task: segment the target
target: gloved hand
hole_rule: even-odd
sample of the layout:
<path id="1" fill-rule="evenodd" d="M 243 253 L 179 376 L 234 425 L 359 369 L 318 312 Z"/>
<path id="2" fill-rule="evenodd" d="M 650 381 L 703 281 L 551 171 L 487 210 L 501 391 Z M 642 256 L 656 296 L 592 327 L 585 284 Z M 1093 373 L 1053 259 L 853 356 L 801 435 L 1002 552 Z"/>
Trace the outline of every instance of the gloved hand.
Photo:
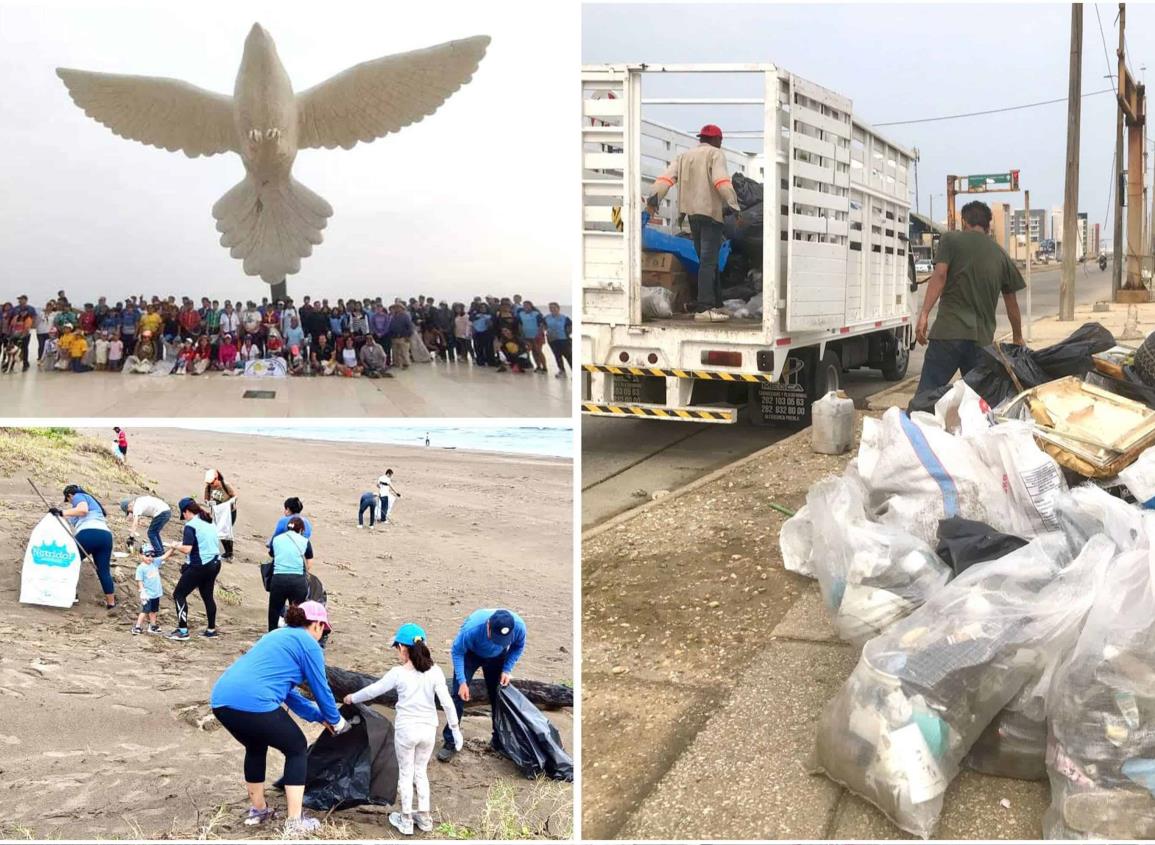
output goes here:
<path id="1" fill-rule="evenodd" d="M 62 517 L 63 513 L 61 509 L 53 507 L 49 509 L 49 513 L 54 516 L 58 517 Z"/>
<path id="2" fill-rule="evenodd" d="M 451 731 L 454 742 L 455 751 L 462 751 L 464 741 L 462 733 L 459 726 L 454 726 Z"/>
<path id="3" fill-rule="evenodd" d="M 344 717 L 340 717 L 338 723 L 335 725 L 331 726 L 332 734 L 337 735 L 342 734 L 350 729 L 350 724 Z"/>

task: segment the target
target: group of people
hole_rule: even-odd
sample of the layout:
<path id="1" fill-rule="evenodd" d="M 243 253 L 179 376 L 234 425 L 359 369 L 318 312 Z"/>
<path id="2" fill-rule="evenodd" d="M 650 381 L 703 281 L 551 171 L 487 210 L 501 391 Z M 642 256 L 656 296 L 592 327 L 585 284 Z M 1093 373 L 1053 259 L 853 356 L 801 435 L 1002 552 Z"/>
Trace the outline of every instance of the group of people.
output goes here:
<path id="1" fill-rule="evenodd" d="M 268 631 L 226 670 L 213 685 L 210 702 L 216 720 L 245 748 L 243 774 L 250 805 L 243 822 L 254 827 L 277 817 L 265 799 L 266 759 L 270 746 L 285 755 L 282 783 L 288 806 L 283 833 L 290 838 L 318 831 L 321 822 L 303 813 L 308 748 L 306 738 L 288 712 L 340 734 L 349 729 L 327 681 L 323 646 L 332 628 L 323 596 L 317 601 L 309 583 L 313 564 L 312 527 L 300 498 L 290 496 L 267 544 Z M 389 823 L 403 835 L 432 830 L 430 787 L 426 768 L 437 746 L 438 703 L 447 715 L 437 759 L 448 763 L 465 743 L 459 725 L 465 703 L 471 700 L 470 681 L 481 670 L 489 699 L 495 740 L 501 687 L 507 686 L 526 645 L 526 625 L 520 616 L 504 607 L 474 610 L 463 622 L 451 646 L 452 685 L 433 660 L 425 630 L 413 621 L 399 625 L 392 643 L 396 663 L 379 680 L 343 697 L 344 705 L 364 704 L 395 690 L 394 744 L 398 768 L 398 811 L 388 814 Z M 218 470 L 207 470 L 202 501 L 186 496 L 175 507 L 183 524 L 180 541 L 165 542 L 162 533 L 174 515 L 164 499 L 147 494 L 121 500 L 120 509 L 130 523 L 130 546 L 140 549 L 136 577 L 141 605 L 132 634 L 161 633 L 157 618 L 163 593 L 160 569 L 174 553 L 186 556 L 173 594 L 178 623 L 168 639 L 189 640 L 188 598 L 195 589 L 203 600 L 207 624 L 202 636 L 217 638 L 214 586 L 223 561 L 233 557 L 232 530 L 236 520 L 236 491 Z M 105 506 L 78 484 L 64 487 L 64 505 L 49 511 L 69 523 L 82 554 L 94 563 L 109 612 L 119 607 L 110 569 L 114 541 Z M 387 516 L 390 500 L 397 496 L 390 469 L 379 478 L 378 504 Z M 146 542 L 135 543 L 136 533 L 146 519 Z M 308 683 L 312 701 L 296 689 L 303 683 Z"/>
<path id="2" fill-rule="evenodd" d="M 474 297 L 470 303 L 440 301 L 424 296 L 386 304 L 381 297 L 335 301 L 304 296 L 299 305 L 293 299 L 234 302 L 202 299 L 199 307 L 191 298 L 132 297 L 110 305 L 105 297 L 76 309 L 62 290 L 40 310 L 33 307 L 23 295 L 0 306 L 0 348 L 10 349 L 24 371 L 31 367 L 31 338 L 38 340 L 36 356 L 40 369 L 85 372 L 96 370 L 146 374 L 156 372 L 179 374 L 243 373 L 250 362 L 279 359 L 288 375 L 337 375 L 351 377 L 389 377 L 391 369 L 408 369 L 411 364 L 436 361 L 491 367 L 498 371 L 547 373 L 546 346 L 552 353 L 559 379 L 572 369 L 572 320 L 552 301 L 545 313 L 523 298 Z"/>

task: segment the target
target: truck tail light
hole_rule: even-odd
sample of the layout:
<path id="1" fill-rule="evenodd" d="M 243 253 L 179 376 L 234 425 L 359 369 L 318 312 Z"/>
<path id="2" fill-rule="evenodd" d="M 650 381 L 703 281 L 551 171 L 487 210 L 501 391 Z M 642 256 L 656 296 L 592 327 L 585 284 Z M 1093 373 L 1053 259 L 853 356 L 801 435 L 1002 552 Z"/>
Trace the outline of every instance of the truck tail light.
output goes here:
<path id="1" fill-rule="evenodd" d="M 702 364 L 711 365 L 738 367 L 742 367 L 742 353 L 738 351 L 704 350 L 701 356 Z"/>

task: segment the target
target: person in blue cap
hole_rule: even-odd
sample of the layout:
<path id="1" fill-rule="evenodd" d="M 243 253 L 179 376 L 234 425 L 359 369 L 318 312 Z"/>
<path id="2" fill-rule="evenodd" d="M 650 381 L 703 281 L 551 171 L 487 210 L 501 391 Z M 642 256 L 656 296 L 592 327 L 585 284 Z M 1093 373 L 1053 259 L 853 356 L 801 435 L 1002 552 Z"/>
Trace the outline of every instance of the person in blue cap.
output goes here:
<path id="1" fill-rule="evenodd" d="M 513 669 L 525 649 L 526 627 L 520 616 L 507 609 L 477 609 L 465 620 L 453 642 L 451 652 L 454 669 L 452 697 L 459 720 L 463 713 L 464 703 L 470 700 L 469 683 L 478 670 L 482 671 L 487 690 L 495 734 L 498 709 L 498 687 L 509 685 Z M 437 755 L 439 762 L 449 762 L 457 751 L 452 733 L 447 725 L 443 733 L 444 745 Z"/>
<path id="2" fill-rule="evenodd" d="M 184 497 L 179 502 L 178 509 L 185 522 L 181 541 L 172 546 L 175 550 L 187 555 L 187 562 L 181 567 L 179 579 L 173 591 L 173 597 L 178 617 L 177 628 L 168 635 L 169 639 L 183 641 L 189 639 L 188 620 L 188 597 L 194 589 L 198 591 L 205 606 L 207 626 L 202 636 L 212 638 L 218 636 L 216 629 L 216 606 L 214 594 L 215 582 L 221 568 L 221 546 L 219 535 L 210 515 L 192 497 Z"/>
<path id="3" fill-rule="evenodd" d="M 432 660 L 424 630 L 415 623 L 405 623 L 396 632 L 393 643 L 399 664 L 379 680 L 344 697 L 346 705 L 367 702 L 392 690 L 397 690 L 394 742 L 398 766 L 398 792 L 401 811 L 388 814 L 389 823 L 404 835 L 413 835 L 415 821 L 421 831 L 430 832 L 433 828 L 427 767 L 435 746 L 438 723 L 437 706 L 439 701 L 446 714 L 446 727 L 456 751 L 463 747 L 463 738 L 459 726 L 459 714 L 450 695 L 443 672 Z M 413 813 L 412 803 L 414 787 L 417 795 L 417 814 Z"/>

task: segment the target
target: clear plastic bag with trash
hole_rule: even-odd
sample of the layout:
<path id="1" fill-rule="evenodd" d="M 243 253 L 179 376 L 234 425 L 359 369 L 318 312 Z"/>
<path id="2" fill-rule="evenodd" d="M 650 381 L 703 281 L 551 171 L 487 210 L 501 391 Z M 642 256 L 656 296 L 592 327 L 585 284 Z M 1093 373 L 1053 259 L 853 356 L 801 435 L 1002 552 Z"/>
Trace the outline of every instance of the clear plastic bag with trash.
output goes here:
<path id="1" fill-rule="evenodd" d="M 835 630 L 842 639 L 860 646 L 920 606 L 949 580 L 951 571 L 926 543 L 899 528 L 869 521 L 865 508 L 867 492 L 855 473 L 848 473 L 840 477 L 830 477 L 813 486 L 807 497 L 807 507 L 812 523 L 812 552 L 810 561 Z"/>
<path id="2" fill-rule="evenodd" d="M 668 318 L 673 316 L 674 295 L 671 290 L 660 286 L 643 286 L 641 299 L 642 313 L 643 318 Z"/>
<path id="3" fill-rule="evenodd" d="M 1111 569 L 1108 586 L 1098 593 L 1071 656 L 1056 673 L 1046 709 L 1051 731 L 1047 760 L 1052 802 L 1044 816 L 1044 834 L 1050 839 L 1155 839 L 1155 582 L 1152 540 L 1155 536 L 1155 514 L 1143 514 L 1143 537 L 1139 547 L 1119 554 Z"/>
<path id="4" fill-rule="evenodd" d="M 784 522 L 780 530 L 779 543 L 784 566 L 789 571 L 811 578 L 816 577 L 812 561 L 813 539 L 813 527 L 808 506 L 804 505 Z"/>
<path id="5" fill-rule="evenodd" d="M 1116 553 L 1112 541 L 1097 535 L 1071 560 L 1074 552 L 1064 535 L 1053 531 L 1003 558 L 975 565 L 931 596 L 926 604 L 865 645 L 856 669 L 819 718 L 811 766 L 876 805 L 901 829 L 925 838 L 932 836 L 941 814 L 944 794 L 968 751 L 994 717 L 1046 668 L 1050 646 L 1061 632 L 1081 623 L 1090 605 L 1098 580 Z"/>

